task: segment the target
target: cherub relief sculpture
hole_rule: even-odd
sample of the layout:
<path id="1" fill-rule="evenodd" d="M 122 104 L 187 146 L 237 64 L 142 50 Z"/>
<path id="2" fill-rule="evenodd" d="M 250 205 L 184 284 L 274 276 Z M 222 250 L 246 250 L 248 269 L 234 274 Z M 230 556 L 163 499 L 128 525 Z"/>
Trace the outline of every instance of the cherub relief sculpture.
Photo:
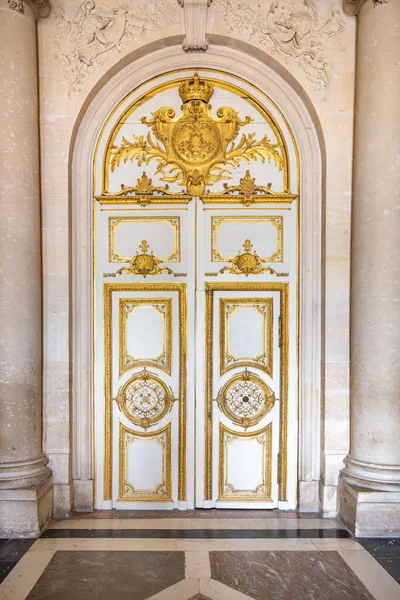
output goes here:
<path id="1" fill-rule="evenodd" d="M 112 50 L 120 51 L 124 41 L 129 38 L 137 39 L 145 35 L 149 31 L 159 30 L 162 25 L 171 25 L 178 22 L 178 15 L 174 0 L 159 0 L 152 12 L 134 2 L 119 7 L 115 9 L 102 5 L 96 4 L 95 0 L 86 0 L 80 4 L 73 20 L 67 20 L 63 9 L 59 7 L 55 9 L 56 27 L 56 34 L 54 38 L 55 48 L 54 57 L 64 63 L 63 76 L 69 81 L 69 93 L 80 90 L 87 76 L 107 61 Z"/>
<path id="2" fill-rule="evenodd" d="M 319 20 L 316 4 L 313 0 L 293 0 L 289 3 L 282 0 L 274 0 L 267 10 L 263 3 L 253 7 L 248 4 L 234 2 L 230 0 L 214 0 L 214 6 L 221 14 L 222 18 L 229 31 L 235 31 L 248 39 L 261 45 L 269 45 L 271 53 L 286 55 L 286 60 L 295 60 L 307 75 L 311 84 L 315 89 L 324 90 L 329 83 L 331 72 L 331 62 L 327 46 L 327 38 L 336 38 L 339 50 L 344 51 L 340 39 L 345 29 L 345 25 L 341 18 L 339 6 L 333 6 L 329 17 L 323 21 Z"/>

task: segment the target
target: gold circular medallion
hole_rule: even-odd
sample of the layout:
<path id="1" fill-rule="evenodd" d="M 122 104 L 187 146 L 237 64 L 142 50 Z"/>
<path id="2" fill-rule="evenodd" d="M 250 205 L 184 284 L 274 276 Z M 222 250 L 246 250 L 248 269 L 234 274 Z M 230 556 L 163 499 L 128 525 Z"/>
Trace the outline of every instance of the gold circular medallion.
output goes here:
<path id="1" fill-rule="evenodd" d="M 255 425 L 268 414 L 275 404 L 275 395 L 271 388 L 257 375 L 246 369 L 228 380 L 220 390 L 217 397 L 217 402 L 220 409 L 232 422 L 245 428 Z"/>
<path id="2" fill-rule="evenodd" d="M 131 422 L 146 429 L 159 421 L 171 410 L 174 400 L 171 389 L 158 376 L 144 368 L 141 372 L 135 374 L 120 388 L 116 400 L 121 411 Z"/>

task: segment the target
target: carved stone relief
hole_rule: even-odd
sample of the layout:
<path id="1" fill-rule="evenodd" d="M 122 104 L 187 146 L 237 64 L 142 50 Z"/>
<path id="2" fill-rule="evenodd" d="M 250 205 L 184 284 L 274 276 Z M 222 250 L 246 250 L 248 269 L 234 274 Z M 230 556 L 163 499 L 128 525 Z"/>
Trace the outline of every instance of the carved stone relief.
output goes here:
<path id="1" fill-rule="evenodd" d="M 270 55 L 277 54 L 286 62 L 295 61 L 304 71 L 313 88 L 324 91 L 330 81 L 332 61 L 327 42 L 331 38 L 336 40 L 337 49 L 341 51 L 345 50 L 340 39 L 345 29 L 345 23 L 341 18 L 340 9 L 338 5 L 332 7 L 331 12 L 327 17 L 320 17 L 314 0 L 273 1 L 269 6 L 262 3 L 252 6 L 239 0 L 214 0 L 213 4 L 222 21 L 230 32 L 234 32 L 255 45 L 266 46 Z"/>
<path id="2" fill-rule="evenodd" d="M 36 14 L 37 18 L 45 18 L 49 17 L 51 10 L 50 4 L 49 0 L 32 0 L 31 4 Z M 8 0 L 7 4 L 8 4 L 9 9 L 19 13 L 23 14 L 24 12 L 23 0 Z"/>
<path id="3" fill-rule="evenodd" d="M 54 38 L 55 49 L 54 58 L 64 63 L 63 76 L 69 83 L 69 94 L 80 90 L 87 76 L 93 73 L 95 69 L 106 63 L 112 53 L 121 52 L 126 42 L 130 39 L 137 40 L 143 38 L 149 31 L 157 31 L 164 27 L 174 25 L 179 22 L 178 9 L 174 0 L 158 0 L 153 7 L 140 5 L 134 0 L 115 9 L 104 5 L 98 4 L 93 0 L 85 0 L 80 5 L 74 17 L 70 20 L 66 19 L 64 9 L 60 7 L 55 9 L 56 25 L 56 34 Z"/>

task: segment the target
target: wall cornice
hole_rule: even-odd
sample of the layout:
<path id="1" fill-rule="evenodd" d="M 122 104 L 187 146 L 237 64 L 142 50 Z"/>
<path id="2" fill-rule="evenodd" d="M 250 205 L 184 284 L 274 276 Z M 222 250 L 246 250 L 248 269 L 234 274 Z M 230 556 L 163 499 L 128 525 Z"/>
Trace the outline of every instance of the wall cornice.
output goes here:
<path id="1" fill-rule="evenodd" d="M 369 0 L 343 0 L 343 9 L 345 13 L 350 16 L 357 16 L 361 7 L 364 2 Z M 388 0 L 372 0 L 374 8 L 379 6 L 388 2 Z"/>
<path id="2" fill-rule="evenodd" d="M 46 18 L 50 16 L 51 10 L 51 6 L 49 0 L 27 0 L 32 7 L 36 15 L 37 19 L 42 18 Z M 8 7 L 14 11 L 22 14 L 24 11 L 23 0 L 8 0 Z"/>

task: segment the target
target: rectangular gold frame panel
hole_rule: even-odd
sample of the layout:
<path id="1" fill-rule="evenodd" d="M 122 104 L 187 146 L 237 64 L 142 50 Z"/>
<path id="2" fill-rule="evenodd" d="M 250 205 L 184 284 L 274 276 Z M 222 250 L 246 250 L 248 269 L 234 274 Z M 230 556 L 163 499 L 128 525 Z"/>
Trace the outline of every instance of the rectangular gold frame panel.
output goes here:
<path id="1" fill-rule="evenodd" d="M 181 227 L 180 216 L 131 216 L 108 216 L 108 245 L 109 263 L 125 263 L 130 261 L 133 256 L 125 257 L 121 257 L 115 249 L 115 229 L 123 222 L 149 222 L 168 223 L 174 230 L 174 248 L 172 253 L 168 257 L 158 256 L 156 257 L 162 262 L 181 262 Z M 147 239 L 150 244 L 151 247 L 151 240 Z"/>
<path id="2" fill-rule="evenodd" d="M 205 406 L 205 463 L 204 486 L 204 496 L 206 500 L 212 500 L 212 450 L 213 442 L 212 437 L 213 423 L 212 419 L 213 399 L 213 390 L 212 386 L 213 374 L 213 334 L 214 291 L 276 291 L 280 293 L 280 312 L 281 322 L 280 345 L 280 413 L 279 452 L 278 474 L 279 486 L 279 500 L 283 501 L 287 500 L 287 442 L 288 420 L 287 409 L 288 403 L 289 314 L 288 309 L 289 283 L 285 282 L 247 283 L 228 283 L 220 282 L 216 283 L 206 282 L 205 287 L 206 300 L 205 315 L 205 392 L 206 399 Z"/>
<path id="3" fill-rule="evenodd" d="M 219 477 L 218 487 L 219 491 L 219 500 L 232 501 L 272 502 L 271 493 L 272 495 L 272 422 L 260 430 L 249 432 L 236 431 L 230 429 L 220 422 L 219 427 L 219 463 L 218 467 Z M 236 438 L 251 439 L 256 438 L 265 434 L 264 478 L 264 482 L 260 482 L 266 487 L 264 496 L 257 492 L 257 488 L 253 490 L 236 490 L 231 483 L 232 493 L 226 493 L 225 489 L 228 482 L 225 476 L 228 472 L 228 456 L 224 439 L 225 433 Z"/>
<path id="4" fill-rule="evenodd" d="M 234 368 L 250 366 L 252 365 L 264 371 L 272 378 L 273 372 L 273 302 L 272 298 L 220 298 L 220 313 L 219 317 L 220 341 L 220 375 Z M 256 309 L 258 304 L 262 304 L 266 306 L 266 311 L 262 314 L 264 322 L 263 331 L 263 354 L 254 358 L 248 357 L 235 357 L 229 353 L 229 317 L 238 306 L 247 305 Z M 234 310 L 227 313 L 227 305 L 235 306 Z M 227 364 L 227 357 L 233 359 Z M 260 361 L 261 357 L 265 357 L 265 362 Z"/>
<path id="5" fill-rule="evenodd" d="M 155 291 L 178 292 L 179 302 L 179 401 L 178 405 L 179 415 L 178 480 L 178 499 L 182 501 L 186 500 L 186 431 L 187 349 L 187 304 L 186 283 L 113 283 L 103 282 L 104 356 L 105 407 L 104 428 L 104 500 L 112 500 L 112 404 L 113 400 L 112 385 L 112 292 L 135 292 L 140 291 L 150 292 Z"/>
<path id="6" fill-rule="evenodd" d="M 119 298 L 119 314 L 118 318 L 119 334 L 119 374 L 121 375 L 131 369 L 143 366 L 153 366 L 162 370 L 171 375 L 172 357 L 172 302 L 171 298 Z M 165 352 L 158 357 L 153 359 L 149 358 L 137 358 L 133 357 L 128 353 L 127 340 L 127 326 L 128 322 L 126 309 L 126 305 L 147 306 L 155 308 L 160 305 L 166 305 L 165 313 L 161 313 L 163 317 L 162 346 Z M 128 315 L 132 313 L 131 310 Z"/>
<path id="7" fill-rule="evenodd" d="M 277 230 L 277 247 L 275 252 L 269 256 L 263 256 L 258 252 L 261 259 L 266 262 L 283 262 L 283 238 L 284 216 L 282 215 L 271 216 L 265 215 L 255 215 L 250 216 L 246 215 L 240 216 L 233 216 L 211 215 L 211 262 L 231 262 L 236 255 L 228 256 L 224 256 L 217 250 L 217 231 L 224 222 L 261 222 L 266 221 L 272 224 Z"/>
<path id="8" fill-rule="evenodd" d="M 142 432 L 129 429 L 121 422 L 119 424 L 119 481 L 118 485 L 119 493 L 118 501 L 150 501 L 154 502 L 171 501 L 172 489 L 172 485 L 171 474 L 172 470 L 171 457 L 171 449 L 172 445 L 171 436 L 172 429 L 170 423 L 161 429 L 149 432 Z M 164 478 L 159 487 L 164 488 L 165 491 L 151 490 L 143 490 L 142 492 L 126 491 L 126 487 L 128 486 L 126 469 L 127 459 L 127 454 L 129 443 L 126 439 L 126 434 L 133 436 L 139 439 L 150 440 L 165 435 L 165 445 L 162 445 L 163 466 Z"/>

